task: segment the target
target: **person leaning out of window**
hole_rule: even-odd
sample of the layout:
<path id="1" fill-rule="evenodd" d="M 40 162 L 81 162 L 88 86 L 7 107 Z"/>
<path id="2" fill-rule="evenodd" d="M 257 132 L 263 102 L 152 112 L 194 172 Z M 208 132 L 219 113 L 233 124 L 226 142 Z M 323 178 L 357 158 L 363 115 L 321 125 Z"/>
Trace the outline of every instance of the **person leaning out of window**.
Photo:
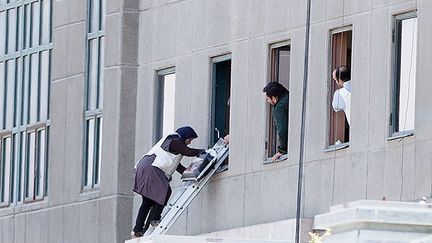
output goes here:
<path id="1" fill-rule="evenodd" d="M 273 119 L 275 123 L 277 132 L 279 139 L 279 145 L 277 148 L 277 153 L 272 157 L 272 161 L 275 161 L 281 157 L 282 155 L 287 154 L 288 127 L 288 109 L 289 93 L 287 89 L 281 84 L 277 82 L 269 82 L 263 89 L 264 94 L 265 93 L 267 102 L 272 105 L 272 111 Z"/>
<path id="2" fill-rule="evenodd" d="M 350 70 L 347 66 L 343 65 L 338 67 L 333 71 L 332 76 L 333 79 L 340 88 L 335 91 L 332 103 L 332 106 L 335 112 L 344 111 L 348 123 L 350 126 L 350 119 L 351 97 L 351 79 Z"/>

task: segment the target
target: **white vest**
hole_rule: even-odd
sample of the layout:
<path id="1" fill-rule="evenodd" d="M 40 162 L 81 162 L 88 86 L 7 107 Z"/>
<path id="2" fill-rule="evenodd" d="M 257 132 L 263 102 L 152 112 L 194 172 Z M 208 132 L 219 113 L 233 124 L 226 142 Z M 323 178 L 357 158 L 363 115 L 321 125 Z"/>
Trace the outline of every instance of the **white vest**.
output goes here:
<path id="1" fill-rule="evenodd" d="M 183 156 L 183 155 L 180 154 L 176 155 L 171 153 L 164 150 L 161 146 L 166 139 L 169 135 L 165 136 L 155 144 L 151 150 L 144 155 L 144 156 L 149 155 L 156 155 L 156 156 L 152 164 L 152 166 L 154 166 L 162 170 L 168 178 L 171 178 L 172 174 L 174 173 L 180 162 Z"/>
<path id="2" fill-rule="evenodd" d="M 345 114 L 347 119 L 348 124 L 350 125 L 350 117 L 351 99 L 351 92 L 349 91 L 344 87 L 340 89 L 339 90 L 340 94 L 343 99 L 345 104 L 344 111 Z"/>

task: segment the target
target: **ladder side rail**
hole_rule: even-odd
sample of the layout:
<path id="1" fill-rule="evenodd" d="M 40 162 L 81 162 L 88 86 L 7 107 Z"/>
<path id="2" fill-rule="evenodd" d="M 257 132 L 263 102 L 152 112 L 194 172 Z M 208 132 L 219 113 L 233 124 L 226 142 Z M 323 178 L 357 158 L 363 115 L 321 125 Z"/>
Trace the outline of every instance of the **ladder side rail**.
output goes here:
<path id="1" fill-rule="evenodd" d="M 227 158 L 228 154 L 228 147 L 224 147 L 221 151 L 221 155 L 217 157 L 217 162 L 213 169 L 204 177 L 200 180 L 188 186 L 188 188 L 183 193 L 174 205 L 171 206 L 171 207 L 164 216 L 159 224 L 155 229 L 150 235 L 159 235 L 164 234 L 168 231 L 181 215 L 197 195 L 210 180 L 210 179 L 215 173 L 217 169 L 223 162 Z"/>

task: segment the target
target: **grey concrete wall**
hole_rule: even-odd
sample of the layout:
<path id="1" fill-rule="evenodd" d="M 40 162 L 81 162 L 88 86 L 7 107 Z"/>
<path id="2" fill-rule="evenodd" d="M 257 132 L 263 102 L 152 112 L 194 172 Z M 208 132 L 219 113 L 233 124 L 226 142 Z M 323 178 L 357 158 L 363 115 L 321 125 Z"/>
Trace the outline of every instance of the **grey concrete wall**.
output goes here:
<path id="1" fill-rule="evenodd" d="M 176 66 L 176 126 L 189 124 L 197 130 L 199 137 L 192 145 L 196 147 L 208 147 L 210 103 L 210 57 L 228 53 L 232 54 L 231 123 L 230 159 L 229 170 L 218 175 L 214 179 L 194 201 L 172 230 L 172 234 L 197 234 L 291 218 L 295 216 L 303 73 L 306 0 L 238 1 L 203 1 L 184 0 L 180 1 L 141 1 L 136 127 L 136 160 L 151 147 L 154 124 L 155 70 Z M 428 80 L 431 75 L 430 63 L 431 35 L 428 25 L 432 8 L 430 1 L 383 0 L 351 1 L 313 1 L 312 6 L 308 97 L 307 102 L 305 183 L 304 187 L 303 216 L 309 218 L 327 211 L 330 206 L 358 199 L 382 199 L 409 201 L 431 195 L 432 131 L 430 97 L 432 86 Z M 392 15 L 418 9 L 418 45 L 415 135 L 401 140 L 388 140 L 388 119 L 390 112 L 391 46 Z M 353 25 L 352 120 L 349 148 L 325 153 L 326 140 L 327 96 L 330 38 L 331 29 Z M 263 165 L 266 113 L 265 100 L 261 91 L 269 77 L 269 44 L 286 40 L 291 43 L 291 67 L 289 135 L 289 158 L 285 162 Z M 135 199 L 134 217 L 141 200 Z M 179 186 L 179 180 L 174 180 L 173 187 Z"/>
<path id="2" fill-rule="evenodd" d="M 102 53 L 105 60 L 104 71 L 103 137 L 100 188 L 86 192 L 81 192 L 83 151 L 84 101 L 87 4 L 87 0 L 54 0 L 53 5 L 53 39 L 50 112 L 50 119 L 48 195 L 43 201 L 21 205 L 15 205 L 7 209 L 0 209 L 0 243 L 31 243 L 88 242 L 123 242 L 130 237 L 132 210 L 132 187 L 135 141 L 135 131 L 137 64 L 139 12 L 139 1 L 106 1 L 105 49 Z"/>

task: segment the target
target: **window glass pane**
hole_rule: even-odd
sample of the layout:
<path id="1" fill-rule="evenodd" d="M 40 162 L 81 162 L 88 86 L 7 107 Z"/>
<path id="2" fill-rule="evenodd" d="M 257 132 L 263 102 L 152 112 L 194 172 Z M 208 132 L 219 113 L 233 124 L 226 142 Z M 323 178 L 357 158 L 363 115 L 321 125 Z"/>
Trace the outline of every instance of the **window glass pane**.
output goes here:
<path id="1" fill-rule="evenodd" d="M 88 80 L 87 101 L 87 110 L 93 110 L 96 108 L 97 88 L 98 66 L 98 41 L 97 39 L 93 39 L 89 41 L 89 58 L 88 63 L 89 61 L 88 71 L 89 69 L 88 76 Z"/>
<path id="2" fill-rule="evenodd" d="M 15 60 L 11 60 L 7 62 L 7 78 L 6 83 L 7 81 L 6 98 L 6 109 L 5 124 L 5 128 L 7 129 L 11 129 L 12 127 L 13 120 L 14 104 L 14 98 L 15 78 Z"/>
<path id="3" fill-rule="evenodd" d="M 30 199 L 34 198 L 35 172 L 35 132 L 32 132 L 27 135 L 27 144 L 28 144 L 27 148 L 27 152 L 26 173 L 26 188 L 25 186 L 26 192 L 26 197 Z"/>
<path id="4" fill-rule="evenodd" d="M 91 13 L 90 22 L 90 33 L 92 33 L 98 31 L 99 27 L 99 0 L 90 0 L 91 2 Z"/>
<path id="5" fill-rule="evenodd" d="M 103 30 L 104 29 L 105 11 L 106 13 L 105 6 L 105 1 L 103 0 L 99 0 L 100 9 L 99 18 L 99 30 Z"/>
<path id="6" fill-rule="evenodd" d="M 2 148 L 2 160 L 1 164 L 2 174 L 2 181 L 1 179 L 2 185 L 1 191 L 2 197 L 2 202 L 9 202 L 10 190 L 10 182 L 11 178 L 10 174 L 11 170 L 11 138 L 9 137 L 3 139 Z"/>
<path id="7" fill-rule="evenodd" d="M 22 62 L 22 58 L 17 58 L 15 62 L 15 77 L 16 75 L 14 82 L 14 89 L 13 96 L 14 94 L 13 107 L 13 127 L 16 127 L 18 123 L 20 106 L 19 105 L 20 99 L 19 101 L 20 95 L 21 86 Z"/>
<path id="8" fill-rule="evenodd" d="M 30 109 L 29 114 L 30 112 L 29 123 L 33 123 L 37 121 L 37 116 L 38 96 L 39 72 L 39 53 L 36 53 L 31 55 L 31 68 L 30 89 L 30 101 L 29 106 L 30 104 Z"/>
<path id="9" fill-rule="evenodd" d="M 23 22 L 22 15 L 23 15 L 22 11 L 23 7 L 19 6 L 20 7 L 17 7 L 16 19 L 16 23 L 17 27 L 15 31 L 16 33 L 16 41 L 15 45 L 16 47 L 15 51 L 20 51 L 22 48 L 21 43 L 22 45 L 22 38 Z"/>
<path id="10" fill-rule="evenodd" d="M 49 100 L 48 94 L 49 72 L 49 51 L 43 51 L 41 54 L 41 68 L 40 73 L 41 71 L 40 90 L 40 108 L 39 106 L 40 112 L 39 121 L 43 121 L 47 119 L 48 103 L 48 98 Z"/>
<path id="11" fill-rule="evenodd" d="M 16 13 L 16 9 L 9 9 L 11 10 L 7 10 L 7 16 L 8 34 L 7 53 L 14 53 L 16 49 L 16 17 L 17 19 Z"/>
<path id="12" fill-rule="evenodd" d="M 30 73 L 30 60 L 29 56 L 24 56 L 23 59 L 23 66 L 21 80 L 21 109 L 21 125 L 23 125 L 27 124 L 28 120 L 28 116 L 29 96 L 29 91 L 30 83 L 29 85 Z"/>
<path id="13" fill-rule="evenodd" d="M 103 91 L 104 69 L 104 37 L 100 37 L 102 38 L 99 38 L 99 53 L 98 51 L 99 59 L 98 70 L 99 74 L 98 81 L 98 108 L 102 108 L 103 106 Z"/>
<path id="14" fill-rule="evenodd" d="M 36 172 L 37 170 L 36 179 L 36 193 L 35 193 L 39 198 L 44 195 L 43 194 L 44 182 L 45 162 L 45 130 L 42 130 L 38 131 L 38 144 L 37 151 L 38 149 L 37 165 Z"/>
<path id="15" fill-rule="evenodd" d="M 16 176 L 17 170 L 17 164 L 18 150 L 17 148 L 18 136 L 19 135 L 15 134 L 12 136 L 11 151 L 11 176 L 10 183 L 11 181 L 10 192 L 10 202 L 15 202 L 16 183 L 17 174 Z"/>
<path id="16" fill-rule="evenodd" d="M 399 124 L 397 132 L 400 132 L 414 130 L 415 112 L 415 102 L 416 80 L 416 65 L 417 43 L 417 18 L 412 18 L 410 19 L 406 19 L 401 21 L 400 57 L 399 80 L 400 80 L 399 87 L 399 105 L 398 110 Z"/>
<path id="17" fill-rule="evenodd" d="M 50 43 L 51 29 L 50 27 L 51 23 L 50 15 L 51 5 L 51 0 L 44 0 L 41 2 L 42 6 L 41 10 L 42 12 L 42 34 L 41 32 L 42 38 L 42 44 L 48 44 Z"/>
<path id="18" fill-rule="evenodd" d="M 31 22 L 32 24 L 31 29 L 32 31 L 31 46 L 34 47 L 39 45 L 40 31 L 40 6 L 39 2 L 35 2 L 31 4 L 32 10 L 32 18 Z"/>
<path id="19" fill-rule="evenodd" d="M 102 141 L 102 128 L 103 122 L 102 117 L 98 117 L 100 118 L 97 118 L 97 125 L 96 134 L 95 134 L 97 137 L 97 146 L 96 157 L 97 155 L 95 166 L 95 179 L 94 184 L 99 184 L 100 178 L 101 159 Z"/>
<path id="20" fill-rule="evenodd" d="M 85 170 L 86 177 L 84 185 L 91 185 L 93 177 L 93 171 L 94 151 L 94 135 L 95 131 L 94 124 L 95 126 L 95 121 L 96 120 L 92 119 L 87 121 L 87 126 L 86 145 L 86 160 L 85 158 L 86 165 Z"/>
<path id="21" fill-rule="evenodd" d="M 285 88 L 289 89 L 289 78 L 290 56 L 290 52 L 288 48 L 287 47 L 285 48 L 280 48 L 278 55 L 279 60 L 278 63 L 278 82 L 279 82 L 286 87 Z"/>
<path id="22" fill-rule="evenodd" d="M 23 41 L 23 49 L 26 49 L 30 47 L 31 28 L 31 6 L 30 4 L 26 4 L 24 7 L 24 22 Z"/>
<path id="23" fill-rule="evenodd" d="M 0 12 L 0 55 L 4 55 L 6 50 L 5 49 L 6 42 L 6 38 L 8 38 L 6 35 L 6 13 L 7 12 L 4 11 Z"/>
<path id="24" fill-rule="evenodd" d="M 163 81 L 163 92 L 164 90 L 163 96 L 164 100 L 163 101 L 163 109 L 162 134 L 164 135 L 168 135 L 168 134 L 173 132 L 175 128 L 174 128 L 175 106 L 175 74 L 173 73 L 174 74 L 169 74 L 164 76 Z"/>
<path id="25" fill-rule="evenodd" d="M 25 138 L 26 140 L 26 136 L 25 132 L 21 132 L 20 134 L 19 151 L 20 155 L 18 159 L 18 179 L 17 188 L 18 186 L 17 194 L 18 196 L 17 201 L 22 201 L 22 194 L 23 182 L 24 184 L 23 178 L 25 178 L 24 171 L 25 170 L 23 170 L 26 159 L 26 151 L 25 147 L 26 143 Z"/>

